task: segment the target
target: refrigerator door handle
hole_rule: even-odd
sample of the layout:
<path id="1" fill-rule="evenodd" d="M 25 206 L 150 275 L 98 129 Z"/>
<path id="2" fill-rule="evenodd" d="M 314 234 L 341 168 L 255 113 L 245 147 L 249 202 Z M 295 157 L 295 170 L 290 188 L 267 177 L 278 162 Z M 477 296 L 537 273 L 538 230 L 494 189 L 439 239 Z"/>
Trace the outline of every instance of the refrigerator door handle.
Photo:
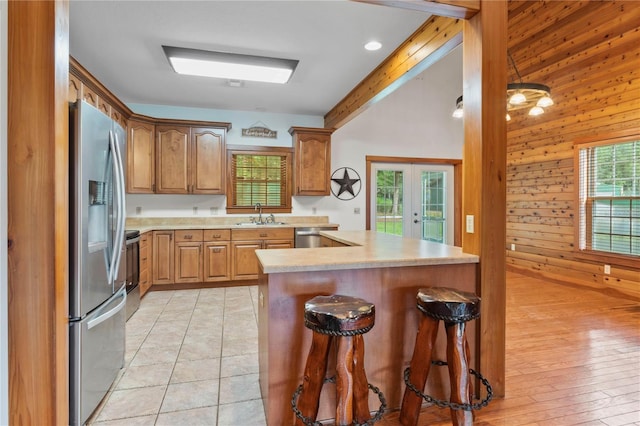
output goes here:
<path id="1" fill-rule="evenodd" d="M 117 275 L 121 258 L 121 250 L 124 238 L 124 218 L 123 211 L 124 195 L 122 192 L 122 172 L 121 159 L 118 146 L 113 131 L 109 131 L 109 141 L 111 152 L 112 152 L 113 166 L 115 170 L 114 176 L 115 184 L 115 195 L 117 199 L 118 210 L 117 215 L 116 237 L 114 243 L 109 272 L 109 282 L 114 283 Z"/>
<path id="2" fill-rule="evenodd" d="M 114 316 L 123 309 L 126 303 L 126 290 L 122 289 L 117 295 L 118 297 L 122 297 L 122 300 L 114 307 L 108 311 L 104 313 L 100 313 L 97 317 L 87 322 L 87 329 L 89 330 L 95 327 Z"/>
<path id="3" fill-rule="evenodd" d="M 122 155 L 120 151 L 120 144 L 118 138 L 118 133 L 113 132 L 115 140 L 115 145 L 119 168 L 120 194 L 120 223 L 121 227 L 120 232 L 122 236 L 121 245 L 124 241 L 124 235 L 126 220 L 126 198 L 125 200 L 126 192 L 126 184 L 125 179 L 123 159 Z"/>

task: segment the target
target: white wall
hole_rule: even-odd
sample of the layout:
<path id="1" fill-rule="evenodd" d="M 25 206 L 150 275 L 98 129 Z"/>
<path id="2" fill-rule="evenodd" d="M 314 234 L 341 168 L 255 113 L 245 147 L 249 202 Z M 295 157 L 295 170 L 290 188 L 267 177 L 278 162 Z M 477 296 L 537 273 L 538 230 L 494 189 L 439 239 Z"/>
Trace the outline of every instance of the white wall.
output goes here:
<path id="1" fill-rule="evenodd" d="M 331 222 L 339 223 L 344 230 L 365 229 L 365 155 L 409 157 L 462 158 L 463 121 L 451 118 L 456 99 L 462 92 L 462 48 L 458 49 L 336 131 L 332 136 L 332 171 L 345 166 L 355 169 L 363 180 L 362 189 L 355 199 L 343 202 L 332 196 L 324 197 L 293 197 L 292 215 L 316 215 L 328 216 Z M 232 128 L 228 135 L 227 144 L 293 146 L 288 130 L 292 126 L 323 127 L 323 117 L 204 109 L 152 105 L 130 104 L 129 108 L 138 113 L 160 118 L 176 118 L 231 122 Z M 194 216 L 193 207 L 198 207 L 196 216 L 212 216 L 212 208 L 216 215 L 225 215 L 225 196 L 185 195 L 144 195 L 128 194 L 127 199 L 127 216 L 136 216 L 136 207 L 141 207 L 141 216 L 170 216 L 175 217 Z M 278 139 L 247 138 L 241 137 L 241 129 L 249 127 L 256 122 L 262 122 L 272 129 L 278 131 Z M 354 208 L 359 208 L 361 213 L 354 215 Z"/>
<path id="2" fill-rule="evenodd" d="M 8 331 L 7 327 L 8 319 L 8 280 L 7 271 L 8 267 L 7 238 L 7 207 L 7 122 L 7 56 L 8 52 L 7 41 L 7 29 L 8 19 L 7 2 L 0 0 L 0 425 L 8 425 L 9 421 L 8 404 Z"/>

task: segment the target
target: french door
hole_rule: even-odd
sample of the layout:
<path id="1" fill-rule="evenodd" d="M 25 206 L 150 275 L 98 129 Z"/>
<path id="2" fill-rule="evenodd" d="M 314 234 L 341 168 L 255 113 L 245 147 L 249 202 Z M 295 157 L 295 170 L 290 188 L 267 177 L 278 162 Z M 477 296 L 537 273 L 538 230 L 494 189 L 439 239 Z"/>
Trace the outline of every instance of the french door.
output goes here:
<path id="1" fill-rule="evenodd" d="M 380 232 L 454 245 L 454 168 L 450 165 L 410 164 L 400 163 L 373 163 L 371 169 L 372 194 L 370 207 L 372 228 Z"/>

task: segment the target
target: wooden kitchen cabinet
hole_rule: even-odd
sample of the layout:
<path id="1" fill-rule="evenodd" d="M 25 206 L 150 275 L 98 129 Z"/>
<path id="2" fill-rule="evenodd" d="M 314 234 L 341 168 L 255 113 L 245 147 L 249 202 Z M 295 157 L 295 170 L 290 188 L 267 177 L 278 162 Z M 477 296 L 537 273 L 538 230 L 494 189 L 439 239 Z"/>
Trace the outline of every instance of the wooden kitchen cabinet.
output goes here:
<path id="1" fill-rule="evenodd" d="M 141 234 L 139 250 L 139 278 L 140 296 L 142 297 L 148 291 L 152 284 L 151 277 L 151 244 L 153 238 L 151 232 L 148 232 Z"/>
<path id="2" fill-rule="evenodd" d="M 189 170 L 190 146 L 190 128 L 177 126 L 156 126 L 156 193 L 190 193 Z"/>
<path id="3" fill-rule="evenodd" d="M 155 126 L 152 124 L 135 120 L 130 120 L 128 127 L 127 156 L 127 193 L 153 193 L 155 188 Z"/>
<path id="4" fill-rule="evenodd" d="M 221 194 L 225 193 L 226 163 L 226 128 L 187 127 L 183 126 L 157 125 L 156 130 L 156 193 L 188 194 Z"/>
<path id="5" fill-rule="evenodd" d="M 175 262 L 174 266 L 175 276 L 175 283 L 186 283 L 203 282 L 202 254 L 203 250 L 203 230 L 174 230 L 175 238 Z"/>
<path id="6" fill-rule="evenodd" d="M 170 284 L 174 282 L 174 230 L 169 231 L 166 230 L 162 231 L 153 231 L 152 254 L 152 265 L 153 284 Z"/>
<path id="7" fill-rule="evenodd" d="M 290 127 L 289 132 L 293 138 L 293 144 L 295 153 L 294 162 L 294 185 L 293 190 L 295 195 L 319 196 L 330 195 L 331 155 L 331 136 L 333 129 L 299 127 Z"/>
<path id="8" fill-rule="evenodd" d="M 212 230 L 204 230 L 203 243 L 204 247 L 203 252 L 203 281 L 208 282 L 227 281 L 231 280 L 231 259 L 230 236 L 230 230 L 220 230 L 214 229 Z"/>
<path id="9" fill-rule="evenodd" d="M 239 280 L 258 279 L 259 265 L 258 260 L 255 254 L 255 250 L 264 249 L 293 248 L 293 228 L 262 228 L 260 229 L 233 229 L 231 235 L 232 240 L 231 244 L 232 252 L 232 280 Z"/>
<path id="10" fill-rule="evenodd" d="M 191 193 L 198 194 L 224 194 L 226 183 L 226 156 L 225 129 L 207 128 L 191 128 L 191 156 L 190 171 Z"/>

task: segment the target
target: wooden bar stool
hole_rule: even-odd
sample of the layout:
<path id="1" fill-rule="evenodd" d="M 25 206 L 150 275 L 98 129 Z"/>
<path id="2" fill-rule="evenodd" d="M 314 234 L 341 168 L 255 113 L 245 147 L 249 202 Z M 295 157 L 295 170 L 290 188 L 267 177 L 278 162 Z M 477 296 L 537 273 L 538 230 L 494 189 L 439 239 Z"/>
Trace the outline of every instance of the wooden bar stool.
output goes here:
<path id="1" fill-rule="evenodd" d="M 363 334 L 367 332 L 375 325 L 375 306 L 361 299 L 342 295 L 314 297 L 305 303 L 305 326 L 313 331 L 313 335 L 304 373 L 303 382 L 293 394 L 292 407 L 296 417 L 296 425 L 320 425 L 315 422 L 318 412 L 320 395 L 324 382 L 334 380 L 325 378 L 330 345 L 334 337 L 337 345 L 336 374 L 335 378 L 336 388 L 336 424 L 342 426 L 351 425 L 354 420 L 359 424 L 376 421 L 382 417 L 386 404 L 382 392 L 367 382 L 364 366 L 364 345 Z M 369 410 L 367 393 L 370 388 L 381 400 L 381 407 L 372 420 Z"/>
<path id="2" fill-rule="evenodd" d="M 470 351 L 466 336 L 465 323 L 480 316 L 480 298 L 472 293 L 441 287 L 421 288 L 417 295 L 417 307 L 423 314 L 420 322 L 410 366 L 404 373 L 406 386 L 401 408 L 400 423 L 405 426 L 417 424 L 422 401 L 432 402 L 441 407 L 446 406 L 450 408 L 453 425 L 473 425 L 473 415 L 471 410 L 486 406 L 492 396 L 492 391 L 488 382 L 478 373 L 469 368 Z M 444 321 L 447 338 L 447 363 L 432 361 L 437 365 L 448 365 L 451 388 L 450 402 L 440 401 L 422 393 L 432 364 L 431 356 L 436 339 L 440 320 Z M 479 378 L 487 388 L 488 397 L 479 404 L 471 404 L 473 391 L 469 373 Z"/>

